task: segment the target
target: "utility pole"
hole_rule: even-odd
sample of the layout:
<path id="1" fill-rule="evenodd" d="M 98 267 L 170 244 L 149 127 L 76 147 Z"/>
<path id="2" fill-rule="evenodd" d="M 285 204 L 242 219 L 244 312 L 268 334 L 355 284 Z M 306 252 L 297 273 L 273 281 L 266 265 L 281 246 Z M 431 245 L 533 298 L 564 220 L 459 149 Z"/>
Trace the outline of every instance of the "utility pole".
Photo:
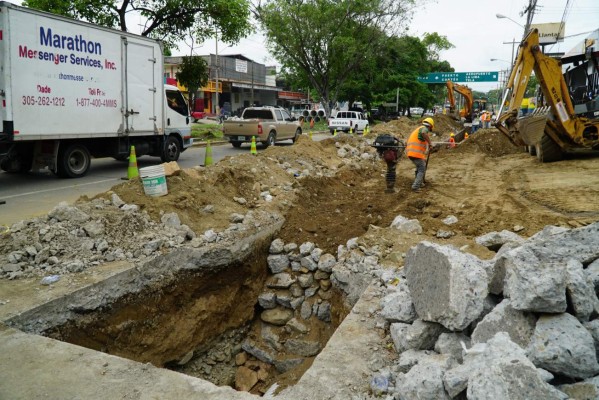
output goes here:
<path id="1" fill-rule="evenodd" d="M 216 28 L 215 27 L 216 47 L 216 58 L 215 65 L 216 63 L 215 74 L 216 87 L 215 92 L 215 105 L 214 109 L 217 116 L 220 115 L 219 104 L 219 68 L 218 47 L 218 32 Z"/>
<path id="2" fill-rule="evenodd" d="M 251 61 L 251 102 L 251 106 L 254 106 L 254 63 L 255 62 Z"/>

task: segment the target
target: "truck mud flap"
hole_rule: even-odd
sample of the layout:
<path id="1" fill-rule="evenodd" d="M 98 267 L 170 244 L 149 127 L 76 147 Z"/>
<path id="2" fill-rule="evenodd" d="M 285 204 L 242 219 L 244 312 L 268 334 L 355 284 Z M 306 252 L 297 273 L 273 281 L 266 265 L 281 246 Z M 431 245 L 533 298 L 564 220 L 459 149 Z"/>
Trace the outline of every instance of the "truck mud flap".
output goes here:
<path id="1" fill-rule="evenodd" d="M 533 115 L 529 117 L 526 117 L 519 119 L 516 128 L 519 133 L 521 138 L 527 146 L 533 146 L 537 144 L 541 139 L 544 133 L 545 128 L 547 121 L 547 117 L 546 113 L 541 115 Z"/>

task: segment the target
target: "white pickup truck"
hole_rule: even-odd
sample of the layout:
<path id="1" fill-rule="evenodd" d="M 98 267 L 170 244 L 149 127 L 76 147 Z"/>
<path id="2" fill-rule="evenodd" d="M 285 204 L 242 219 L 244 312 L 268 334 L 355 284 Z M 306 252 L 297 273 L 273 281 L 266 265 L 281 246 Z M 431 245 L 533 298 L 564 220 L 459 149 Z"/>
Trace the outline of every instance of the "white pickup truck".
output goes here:
<path id="1" fill-rule="evenodd" d="M 368 119 L 364 115 L 358 111 L 338 111 L 335 116 L 329 119 L 328 123 L 328 127 L 332 135 L 336 131 L 350 132 L 350 127 L 354 134 L 358 132 L 363 132 L 365 128 L 369 125 Z"/>

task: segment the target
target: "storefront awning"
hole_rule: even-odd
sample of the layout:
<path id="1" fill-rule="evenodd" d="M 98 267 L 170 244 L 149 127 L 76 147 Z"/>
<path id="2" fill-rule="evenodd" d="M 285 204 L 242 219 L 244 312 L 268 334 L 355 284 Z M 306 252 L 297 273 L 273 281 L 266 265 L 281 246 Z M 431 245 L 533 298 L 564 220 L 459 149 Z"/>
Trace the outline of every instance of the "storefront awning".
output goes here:
<path id="1" fill-rule="evenodd" d="M 281 88 L 276 87 L 257 84 L 253 84 L 241 83 L 232 82 L 232 86 L 234 87 L 252 89 L 257 90 L 274 91 L 278 92 L 282 90 Z"/>

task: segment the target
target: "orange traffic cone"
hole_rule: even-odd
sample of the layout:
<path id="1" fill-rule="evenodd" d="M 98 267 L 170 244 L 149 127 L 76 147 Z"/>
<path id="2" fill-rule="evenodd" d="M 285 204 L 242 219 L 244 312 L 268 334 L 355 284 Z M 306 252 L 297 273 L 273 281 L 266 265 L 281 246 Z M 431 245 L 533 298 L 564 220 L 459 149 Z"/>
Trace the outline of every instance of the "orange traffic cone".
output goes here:
<path id="1" fill-rule="evenodd" d="M 256 145 L 256 141 L 255 136 L 252 136 L 251 145 L 251 152 L 249 152 L 253 155 L 257 155 Z"/>
<path id="2" fill-rule="evenodd" d="M 127 180 L 129 180 L 134 178 L 139 177 L 139 173 L 137 165 L 135 150 L 135 146 L 131 146 L 127 176 Z"/>

